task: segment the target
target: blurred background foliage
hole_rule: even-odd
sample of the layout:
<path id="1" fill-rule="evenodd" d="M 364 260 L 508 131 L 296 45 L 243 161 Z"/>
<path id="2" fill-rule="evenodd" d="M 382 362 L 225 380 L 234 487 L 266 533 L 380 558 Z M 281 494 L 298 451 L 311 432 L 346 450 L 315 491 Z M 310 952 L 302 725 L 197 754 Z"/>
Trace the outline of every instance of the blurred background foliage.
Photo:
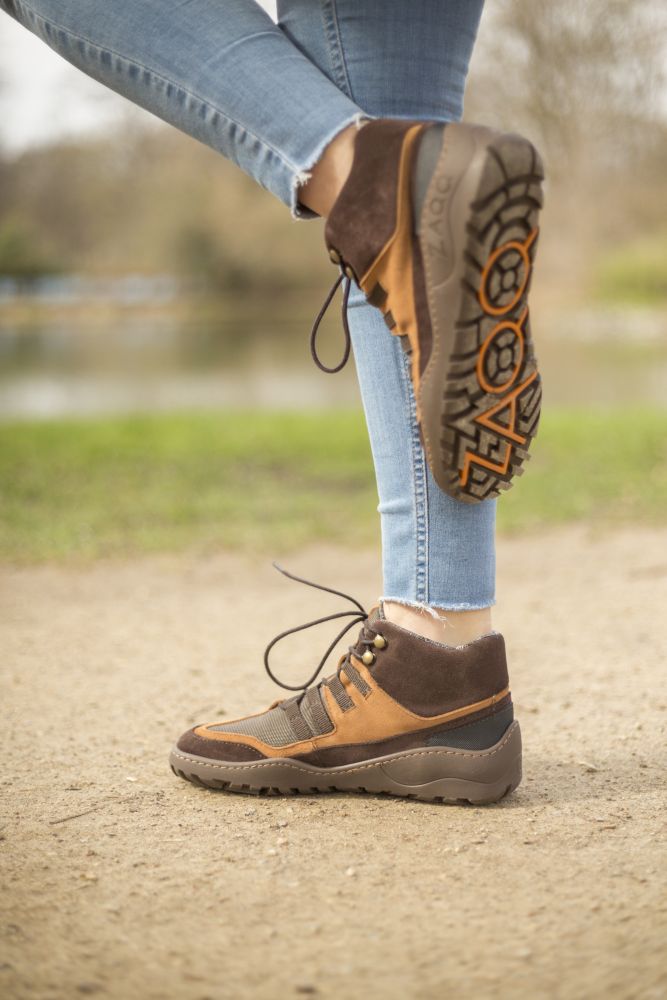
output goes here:
<path id="1" fill-rule="evenodd" d="M 528 134 L 543 152 L 549 177 L 542 249 L 549 258 L 540 264 L 541 284 L 553 283 L 561 292 L 597 292 L 634 301 L 644 293 L 654 299 L 667 288 L 667 200 L 665 193 L 667 130 L 664 67 L 667 50 L 661 6 L 626 0 L 551 3 L 546 0 L 498 0 L 486 9 L 469 79 L 465 118 Z M 330 264 L 322 253 L 320 224 L 293 224 L 282 207 L 232 165 L 198 143 L 145 117 L 129 116 L 126 124 L 104 138 L 53 145 L 0 159 L 0 273 L 22 277 L 58 271 L 109 275 L 136 271 L 193 276 L 217 289 L 266 291 L 316 283 L 330 276 Z M 629 267 L 625 289 L 624 251 Z"/>
<path id="2" fill-rule="evenodd" d="M 295 223 L 284 207 L 213 151 L 134 110 L 109 132 L 0 154 L 0 440 L 2 456 L 0 553 L 10 558 L 35 558 L 165 548 L 193 543 L 266 545 L 272 530 L 279 545 L 300 544 L 315 538 L 377 539 L 372 473 L 356 388 L 349 373 L 333 381 L 308 368 L 307 329 L 333 274 L 322 244 L 321 223 Z M 667 396 L 667 117 L 665 9 L 635 0 L 562 0 L 498 0 L 487 5 L 469 79 L 465 118 L 528 134 L 544 153 L 548 180 L 532 312 L 546 373 L 547 409 L 530 472 L 500 505 L 502 528 L 581 518 L 660 519 L 667 509 L 664 401 Z M 337 344 L 339 318 L 330 317 L 324 341 Z M 335 407 L 295 418 L 279 409 Z M 145 418 L 126 416 L 134 410 L 161 412 Z"/>

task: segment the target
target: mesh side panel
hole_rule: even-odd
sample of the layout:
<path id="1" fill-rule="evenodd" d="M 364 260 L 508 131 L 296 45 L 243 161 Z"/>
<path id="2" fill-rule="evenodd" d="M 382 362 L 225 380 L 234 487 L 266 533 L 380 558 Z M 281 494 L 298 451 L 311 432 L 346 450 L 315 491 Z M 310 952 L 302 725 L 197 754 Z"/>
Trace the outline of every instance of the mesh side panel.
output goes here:
<path id="1" fill-rule="evenodd" d="M 309 726 L 313 735 L 318 736 L 331 732 L 333 729 L 333 725 L 325 708 L 320 694 L 318 688 L 309 688 L 301 702 L 300 707 L 301 713 Z"/>
<path id="2" fill-rule="evenodd" d="M 444 746 L 459 749 L 480 750 L 489 748 L 499 741 L 513 720 L 513 705 L 511 704 L 504 709 L 488 717 L 452 730 L 433 735 L 426 740 L 426 746 Z"/>
<path id="3" fill-rule="evenodd" d="M 212 730 L 253 736 L 274 747 L 281 747 L 297 741 L 297 737 L 284 710 L 279 706 L 258 716 L 218 725 L 211 727 Z"/>

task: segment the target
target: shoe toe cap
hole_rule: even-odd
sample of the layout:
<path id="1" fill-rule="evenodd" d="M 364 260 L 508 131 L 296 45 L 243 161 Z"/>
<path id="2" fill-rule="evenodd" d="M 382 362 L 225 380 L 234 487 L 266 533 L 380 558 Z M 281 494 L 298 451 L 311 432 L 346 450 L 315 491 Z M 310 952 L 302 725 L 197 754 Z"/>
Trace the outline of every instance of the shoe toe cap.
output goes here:
<path id="1" fill-rule="evenodd" d="M 242 742 L 209 738 L 201 734 L 201 726 L 189 730 L 181 736 L 177 743 L 177 749 L 181 752 L 201 757 L 234 762 L 239 762 L 266 759 L 264 755 L 257 749 Z"/>

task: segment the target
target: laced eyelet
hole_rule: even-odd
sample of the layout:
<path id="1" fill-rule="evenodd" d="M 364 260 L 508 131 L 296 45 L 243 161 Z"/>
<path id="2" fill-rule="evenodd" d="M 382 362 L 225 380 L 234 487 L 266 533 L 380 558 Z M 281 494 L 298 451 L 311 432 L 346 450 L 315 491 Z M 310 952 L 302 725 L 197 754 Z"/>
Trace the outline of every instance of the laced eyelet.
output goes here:
<path id="1" fill-rule="evenodd" d="M 364 651 L 361 657 L 362 662 L 367 666 L 370 666 L 374 664 L 376 660 L 375 654 L 369 649 Z"/>
<path id="2" fill-rule="evenodd" d="M 388 645 L 387 641 L 383 635 L 377 634 L 373 640 L 373 646 L 377 649 L 385 649 Z"/>

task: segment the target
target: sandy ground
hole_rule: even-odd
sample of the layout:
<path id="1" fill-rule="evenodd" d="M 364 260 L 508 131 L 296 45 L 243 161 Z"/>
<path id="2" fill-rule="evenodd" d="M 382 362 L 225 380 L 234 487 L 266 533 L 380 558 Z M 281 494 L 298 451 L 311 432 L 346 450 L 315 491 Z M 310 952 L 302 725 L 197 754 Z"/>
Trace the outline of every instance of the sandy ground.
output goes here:
<path id="1" fill-rule="evenodd" d="M 475 808 L 356 796 L 262 799 L 204 791 L 173 777 L 165 762 L 172 739 L 191 723 L 261 707 L 276 695 L 260 664 L 264 645 L 278 630 L 339 607 L 336 601 L 283 579 L 264 561 L 225 555 L 158 558 L 77 568 L 4 569 L 0 578 L 4 737 L 2 852 L 3 949 L 0 966 L 2 997 L 59 998 L 94 995 L 122 998 L 381 998 L 661 998 L 667 996 L 667 914 L 665 828 L 667 530 L 625 531 L 595 538 L 579 528 L 501 543 L 499 557 L 500 594 L 497 622 L 508 638 L 514 695 L 525 743 L 525 779 L 517 793 L 497 806 Z M 380 587 L 374 555 L 316 549 L 288 560 L 290 568 L 350 591 L 371 604 Z M 283 672 L 298 681 L 323 649 L 326 635 L 312 631 L 296 638 Z"/>

